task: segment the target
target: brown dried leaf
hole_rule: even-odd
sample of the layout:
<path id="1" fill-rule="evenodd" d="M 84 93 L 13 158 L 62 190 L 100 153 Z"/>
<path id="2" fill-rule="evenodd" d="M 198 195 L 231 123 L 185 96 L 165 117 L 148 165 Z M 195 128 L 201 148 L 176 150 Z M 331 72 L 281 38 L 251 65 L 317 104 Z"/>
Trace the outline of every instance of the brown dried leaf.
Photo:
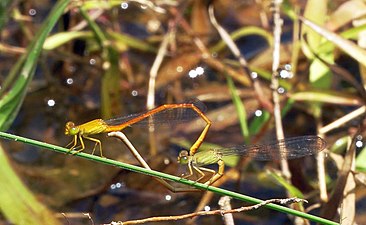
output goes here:
<path id="1" fill-rule="evenodd" d="M 212 27 L 209 19 L 208 16 L 207 8 L 204 0 L 195 0 L 193 4 L 192 12 L 191 17 L 191 26 L 194 32 L 194 34 L 201 38 L 201 40 L 205 43 L 207 43 L 210 32 L 211 34 Z"/>
<path id="2" fill-rule="evenodd" d="M 168 61 L 163 65 L 159 71 L 157 76 L 156 87 L 159 88 L 166 85 L 171 82 L 174 81 L 181 79 L 184 75 L 185 77 L 189 71 L 193 68 L 200 62 L 201 54 L 197 53 L 185 53 L 172 59 Z"/>

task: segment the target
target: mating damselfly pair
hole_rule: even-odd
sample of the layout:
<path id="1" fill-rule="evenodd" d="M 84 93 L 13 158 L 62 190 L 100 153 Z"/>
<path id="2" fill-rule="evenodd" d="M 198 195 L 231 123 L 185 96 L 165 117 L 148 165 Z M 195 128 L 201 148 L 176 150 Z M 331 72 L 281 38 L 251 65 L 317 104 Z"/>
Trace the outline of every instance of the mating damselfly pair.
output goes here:
<path id="1" fill-rule="evenodd" d="M 253 158 L 255 160 L 268 161 L 284 159 L 295 159 L 315 154 L 325 149 L 326 143 L 323 139 L 315 135 L 292 137 L 256 145 L 240 145 L 227 148 L 203 150 L 198 150 L 206 135 L 211 124 L 211 122 L 204 113 L 206 108 L 204 104 L 197 99 L 191 102 L 176 104 L 165 104 L 146 112 L 112 119 L 108 120 L 96 119 L 80 125 L 76 125 L 72 122 L 66 123 L 65 132 L 66 135 L 74 136 L 73 140 L 69 145 L 73 146 L 69 149 L 75 153 L 83 151 L 85 147 L 83 139 L 87 139 L 95 143 L 92 153 L 93 154 L 99 145 L 100 154 L 103 158 L 102 146 L 100 140 L 89 136 L 91 135 L 116 131 L 121 131 L 127 127 L 132 126 L 156 126 L 160 124 L 174 124 L 186 122 L 200 116 L 207 124 L 195 142 L 189 150 L 183 150 L 179 153 L 178 160 L 179 163 L 188 165 L 189 174 L 184 176 L 186 178 L 191 177 L 196 171 L 199 175 L 198 181 L 205 177 L 205 172 L 213 173 L 211 178 L 205 183 L 209 185 L 215 182 L 223 175 L 225 163 L 224 162 L 225 157 L 236 155 Z M 218 172 L 204 167 L 204 166 L 216 163 L 219 165 Z"/>

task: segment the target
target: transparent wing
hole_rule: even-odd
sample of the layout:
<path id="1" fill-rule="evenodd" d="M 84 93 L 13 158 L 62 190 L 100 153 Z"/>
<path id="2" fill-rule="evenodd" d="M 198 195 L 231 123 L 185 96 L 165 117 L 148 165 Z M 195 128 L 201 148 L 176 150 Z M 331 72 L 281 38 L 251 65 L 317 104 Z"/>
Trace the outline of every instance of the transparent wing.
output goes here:
<path id="1" fill-rule="evenodd" d="M 118 125 L 124 123 L 128 123 L 137 118 L 146 117 L 140 121 L 130 124 L 133 126 L 171 126 L 177 124 L 181 124 L 192 120 L 200 117 L 199 113 L 189 106 L 193 104 L 201 113 L 205 112 L 207 108 L 204 103 L 197 99 L 194 99 L 186 103 L 174 104 L 168 104 L 160 106 L 152 110 L 141 113 L 136 114 L 132 114 L 127 116 L 106 120 L 107 125 Z M 161 108 L 159 107 L 166 107 L 161 111 L 153 113 L 155 109 Z"/>
<path id="2" fill-rule="evenodd" d="M 249 157 L 255 160 L 262 161 L 268 161 L 284 159 L 292 159 L 299 158 L 310 155 L 315 154 L 325 149 L 326 143 L 323 139 L 317 136 L 297 136 L 299 137 L 288 138 L 277 141 L 269 142 L 264 144 L 252 145 L 248 146 L 244 145 L 227 148 L 219 149 L 213 149 L 214 152 L 222 157 L 234 155 L 241 155 L 245 157 Z"/>

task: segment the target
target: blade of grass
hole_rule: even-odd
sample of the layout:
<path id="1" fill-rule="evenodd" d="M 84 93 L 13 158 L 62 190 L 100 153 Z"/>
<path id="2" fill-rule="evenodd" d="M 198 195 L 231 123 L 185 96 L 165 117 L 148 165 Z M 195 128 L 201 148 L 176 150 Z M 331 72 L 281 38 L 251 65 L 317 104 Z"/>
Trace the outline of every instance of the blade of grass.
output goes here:
<path id="1" fill-rule="evenodd" d="M 3 27 L 7 21 L 10 14 L 8 8 L 9 10 L 9 7 L 13 1 L 9 0 L 4 0 L 0 1 L 0 29 L 1 31 Z"/>
<path id="2" fill-rule="evenodd" d="M 54 215 L 54 213 L 41 204 L 32 193 L 24 184 L 12 168 L 8 159 L 1 145 L 0 146 L 0 163 L 1 167 L 0 180 L 1 187 L 0 196 L 1 201 L 0 206 L 0 210 L 5 217 L 13 224 L 17 224 L 21 225 L 25 224 L 32 225 L 45 225 L 52 224 L 56 225 L 61 224 Z"/>
<path id="3" fill-rule="evenodd" d="M 121 99 L 119 89 L 120 78 L 119 74 L 119 55 L 117 51 L 109 43 L 107 37 L 97 23 L 90 18 L 87 12 L 83 7 L 78 7 L 81 14 L 87 22 L 93 32 L 96 39 L 102 51 L 103 65 L 105 72 L 102 77 L 101 86 L 101 90 L 102 118 L 110 118 L 114 115 L 120 114 L 122 110 L 120 105 Z"/>
<path id="4" fill-rule="evenodd" d="M 111 159 L 103 158 L 85 153 L 76 153 L 75 156 L 96 162 L 114 166 L 124 169 L 143 174 L 150 176 L 156 177 L 191 186 L 198 189 L 210 191 L 216 193 L 220 195 L 224 195 L 243 201 L 256 204 L 263 202 L 262 200 L 227 190 L 207 185 L 194 181 L 175 176 L 152 170 L 147 169 L 117 161 Z M 0 132 L 0 137 L 3 138 L 12 140 L 17 141 L 49 150 L 61 153 L 67 154 L 69 151 L 69 149 L 54 145 L 18 136 L 11 134 Z M 278 211 L 301 217 L 318 223 L 330 225 L 340 224 L 333 221 L 327 220 L 320 217 L 309 214 L 302 212 L 286 207 L 274 204 L 269 204 L 264 207 Z"/>
<path id="5" fill-rule="evenodd" d="M 232 100 L 235 106 L 238 116 L 240 124 L 242 134 L 246 143 L 248 144 L 249 142 L 249 133 L 248 126 L 246 118 L 247 117 L 245 107 L 241 100 L 235 87 L 235 85 L 231 77 L 227 76 L 226 75 L 227 83 L 230 91 L 231 97 L 232 95 Z"/>
<path id="6" fill-rule="evenodd" d="M 47 36 L 63 13 L 70 0 L 64 0 L 58 2 L 50 13 L 46 20 L 44 22 L 40 30 L 37 34 L 32 42 L 27 49 L 26 53 L 17 62 L 10 72 L 2 88 L 3 91 L 0 94 L 0 130 L 7 130 L 10 126 L 15 118 L 24 99 L 27 89 L 28 84 L 32 79 L 34 74 L 38 59 L 41 53 L 42 47 Z"/>
<path id="7" fill-rule="evenodd" d="M 11 70 L 4 83 L 3 88 L 0 94 L 0 130 L 5 130 L 9 128 L 16 116 L 21 106 L 26 94 L 27 88 L 34 75 L 38 59 L 41 53 L 42 47 L 46 38 L 68 5 L 70 0 L 63 0 L 57 2 L 30 45 L 29 45 L 25 54 L 23 54 Z M 18 175 L 14 171 L 10 164 L 2 147 L 0 145 L 0 163 L 1 167 L 0 180 L 1 191 L 0 194 L 0 209 L 4 216 L 13 224 L 27 224 L 32 225 L 61 224 L 53 215 L 53 212 L 47 209 L 47 207 L 38 202 L 36 197 L 27 188 L 22 182 Z"/>

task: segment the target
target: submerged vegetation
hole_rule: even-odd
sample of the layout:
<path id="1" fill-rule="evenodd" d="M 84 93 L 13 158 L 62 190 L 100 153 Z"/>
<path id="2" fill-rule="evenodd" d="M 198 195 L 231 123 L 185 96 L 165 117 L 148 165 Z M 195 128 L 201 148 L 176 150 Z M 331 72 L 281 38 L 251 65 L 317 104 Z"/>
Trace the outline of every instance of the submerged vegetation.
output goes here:
<path id="1" fill-rule="evenodd" d="M 1 52 L 0 99 L 0 136 L 14 141 L 0 141 L 0 222 L 19 224 L 111 224 L 115 221 L 125 221 L 129 224 L 154 221 L 158 224 L 171 223 L 170 218 L 153 216 L 176 215 L 180 223 L 217 223 L 232 214 L 236 224 L 264 224 L 305 223 L 305 219 L 325 224 L 362 224 L 366 222 L 362 215 L 366 166 L 366 151 L 364 147 L 366 100 L 365 2 L 360 0 L 340 1 L 236 1 L 230 0 L 208 1 L 170 1 L 60 0 L 55 4 L 51 1 L 1 1 L 0 6 Z M 225 161 L 227 168 L 212 186 L 208 174 L 218 169 L 216 165 L 201 167 L 199 161 L 210 160 L 222 169 L 221 160 L 226 153 L 208 150 L 260 143 L 305 135 L 316 137 L 318 150 L 309 145 L 303 158 L 287 161 L 283 159 L 297 157 L 271 157 L 271 152 L 264 158 L 277 158 L 271 162 L 256 162 L 245 157 L 231 157 Z M 229 203 L 235 211 L 213 211 L 221 207 L 216 203 L 221 194 L 236 198 Z M 74 135 L 72 148 L 85 142 L 85 146 L 70 149 L 64 148 L 72 140 L 63 133 Z M 178 153 L 182 164 L 187 164 L 192 171 L 179 172 Z M 284 145 L 276 150 L 283 153 L 292 146 L 283 140 Z M 115 131 L 123 128 L 124 134 L 108 133 L 109 137 L 100 133 Z M 162 185 L 170 186 L 170 190 L 191 190 L 188 192 L 172 193 Z M 165 104 L 171 105 L 160 110 L 148 111 Z M 264 205 L 279 212 L 266 209 L 254 210 Z M 260 205 L 245 208 L 247 202 Z M 314 156 L 306 156 L 318 151 L 322 151 Z M 151 219 L 144 221 L 132 221 L 143 218 Z M 123 115 L 128 117 L 108 120 Z M 278 207 L 274 204 L 292 204 Z"/>

